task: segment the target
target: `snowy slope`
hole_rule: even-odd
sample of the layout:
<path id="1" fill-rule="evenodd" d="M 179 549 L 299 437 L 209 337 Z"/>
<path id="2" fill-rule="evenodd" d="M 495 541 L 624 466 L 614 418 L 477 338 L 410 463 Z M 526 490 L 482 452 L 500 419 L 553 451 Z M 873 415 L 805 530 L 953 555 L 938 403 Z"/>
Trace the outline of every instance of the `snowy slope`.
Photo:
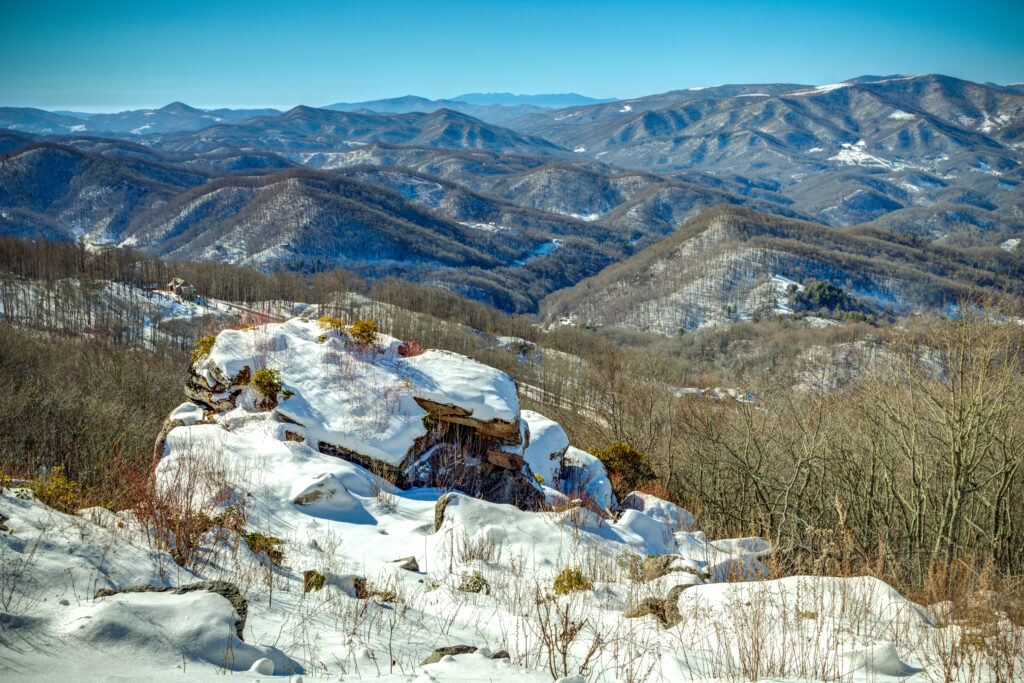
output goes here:
<path id="1" fill-rule="evenodd" d="M 826 678 L 847 681 L 927 681 L 940 674 L 937 646 L 951 631 L 937 628 L 932 614 L 874 578 L 788 577 L 763 581 L 771 546 L 759 538 L 709 540 L 689 512 L 655 496 L 634 492 L 617 507 L 600 460 L 569 445 L 563 429 L 540 414 L 520 410 L 502 374 L 451 353 L 402 357 L 398 339 L 379 337 L 375 350 L 346 342 L 346 331 L 296 319 L 221 334 L 196 369 L 216 378 L 242 369 L 245 357 L 280 367 L 282 384 L 294 394 L 270 406 L 248 385 L 225 411 L 190 401 L 171 412 L 156 472 L 157 492 L 183 510 L 211 521 L 192 546 L 171 540 L 158 550 L 154 530 L 131 511 L 86 510 L 73 517 L 45 507 L 24 487 L 0 492 L 0 589 L 0 678 L 24 680 L 67 680 L 70 661 L 78 679 L 205 680 L 232 670 L 244 680 L 288 674 L 309 679 L 411 681 L 651 681 Z M 551 475 L 553 505 L 525 510 L 441 487 L 395 486 L 341 452 L 323 451 L 311 434 L 373 446 L 387 462 L 402 462 L 405 445 L 426 412 L 413 400 L 369 419 L 374 402 L 360 400 L 398 382 L 397 394 L 412 396 L 429 386 L 434 397 L 484 418 L 514 418 L 521 426 L 521 444 L 506 446 Z M 182 587 L 217 580 L 230 582 L 245 605 L 206 584 L 190 593 L 96 593 L 141 584 Z M 565 494 L 583 492 L 599 503 L 597 508 L 565 504 Z M 557 593 L 567 569 L 580 572 L 579 590 Z M 672 618 L 664 623 L 637 609 L 653 600 Z M 424 664 L 435 648 L 465 645 L 459 654 L 440 654 Z M 189 571 L 172 558 L 189 551 Z M 407 363 L 418 371 L 403 375 Z"/>

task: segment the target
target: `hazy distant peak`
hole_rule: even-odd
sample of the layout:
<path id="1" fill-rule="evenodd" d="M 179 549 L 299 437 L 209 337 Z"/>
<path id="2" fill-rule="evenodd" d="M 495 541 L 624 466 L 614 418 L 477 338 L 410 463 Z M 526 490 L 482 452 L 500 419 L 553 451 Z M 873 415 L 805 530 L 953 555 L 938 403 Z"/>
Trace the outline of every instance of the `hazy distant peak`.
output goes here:
<path id="1" fill-rule="evenodd" d="M 575 93 L 526 95 L 507 93 L 469 93 L 457 96 L 450 99 L 471 104 L 487 105 L 494 104 L 509 106 L 526 104 L 550 108 L 560 108 L 574 106 L 580 106 L 615 101 L 614 98 L 601 99 L 593 98 Z"/>
<path id="2" fill-rule="evenodd" d="M 179 101 L 175 101 L 157 110 L 168 113 L 179 114 L 200 114 L 205 113 L 201 110 L 197 109 Z"/>

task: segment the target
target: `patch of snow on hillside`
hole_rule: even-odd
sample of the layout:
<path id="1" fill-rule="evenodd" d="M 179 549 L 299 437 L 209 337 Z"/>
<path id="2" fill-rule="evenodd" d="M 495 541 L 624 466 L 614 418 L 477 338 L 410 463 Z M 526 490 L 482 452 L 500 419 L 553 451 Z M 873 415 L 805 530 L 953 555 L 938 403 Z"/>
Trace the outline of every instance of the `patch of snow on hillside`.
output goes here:
<path id="1" fill-rule="evenodd" d="M 798 282 L 777 274 L 771 277 L 770 284 L 774 292 L 774 299 L 776 303 L 774 310 L 775 314 L 791 314 L 794 312 L 788 301 L 790 287 L 795 287 L 796 292 L 800 293 L 804 291 L 804 286 Z"/>
<path id="2" fill-rule="evenodd" d="M 809 153 L 815 153 L 824 151 L 823 148 L 819 147 L 813 147 L 809 149 L 806 151 Z"/>
<path id="3" fill-rule="evenodd" d="M 835 155 L 829 158 L 830 161 L 836 161 L 848 165 L 855 165 L 874 166 L 893 170 L 897 170 L 903 167 L 903 165 L 872 155 L 866 151 L 866 143 L 863 139 L 853 143 L 842 143 L 840 151 Z"/>
<path id="4" fill-rule="evenodd" d="M 846 83 L 835 83 L 824 85 L 816 86 L 811 89 L 788 93 L 789 96 L 797 96 L 818 94 L 825 93 L 848 87 L 852 84 Z"/>
<path id="5" fill-rule="evenodd" d="M 1022 241 L 1020 238 L 1012 238 L 1002 242 L 999 246 L 1003 249 L 1009 251 L 1015 250 Z"/>
<path id="6" fill-rule="evenodd" d="M 576 153 L 582 153 L 586 152 L 586 148 L 583 146 L 579 146 L 572 150 Z"/>
<path id="7" fill-rule="evenodd" d="M 889 119 L 898 120 L 907 120 L 916 118 L 916 115 L 900 110 L 894 110 L 888 117 Z"/>
<path id="8" fill-rule="evenodd" d="M 630 105 L 623 105 L 621 109 L 618 111 L 621 113 L 627 113 L 632 111 L 632 106 Z"/>
<path id="9" fill-rule="evenodd" d="M 547 242 L 543 243 L 534 249 L 529 255 L 522 259 L 516 260 L 513 265 L 518 266 L 524 265 L 531 259 L 547 255 L 553 252 L 562 244 L 562 240 L 555 238 Z"/>
<path id="10" fill-rule="evenodd" d="M 980 131 L 987 134 L 993 132 L 998 127 L 1002 127 L 1010 123 L 1012 119 L 1004 113 L 1005 114 L 998 114 L 993 120 L 987 113 L 983 113 L 983 120 L 979 127 Z"/>
<path id="11" fill-rule="evenodd" d="M 74 125 L 69 127 L 69 131 L 74 132 L 81 132 L 86 130 L 86 126 L 83 124 L 77 124 L 79 125 Z"/>
<path id="12" fill-rule="evenodd" d="M 461 225 L 474 229 L 490 232 L 508 231 L 510 229 L 505 226 L 497 225 L 493 223 L 465 222 L 460 222 Z"/>
<path id="13" fill-rule="evenodd" d="M 984 173 L 989 175 L 998 176 L 1002 175 L 1002 172 L 992 169 L 984 160 L 979 160 L 977 167 L 972 167 L 968 170 L 972 171 Z"/>
<path id="14" fill-rule="evenodd" d="M 438 183 L 405 173 L 395 172 L 385 172 L 380 175 L 391 182 L 392 189 L 396 189 L 405 198 L 431 208 L 438 208 L 447 194 L 446 189 Z"/>
<path id="15" fill-rule="evenodd" d="M 146 124 L 131 130 L 131 134 L 141 135 L 147 130 L 152 127 L 151 124 Z"/>
<path id="16" fill-rule="evenodd" d="M 807 315 L 800 319 L 806 326 L 817 329 L 831 327 L 842 326 L 839 321 L 827 318 L 823 318 L 818 316 Z"/>

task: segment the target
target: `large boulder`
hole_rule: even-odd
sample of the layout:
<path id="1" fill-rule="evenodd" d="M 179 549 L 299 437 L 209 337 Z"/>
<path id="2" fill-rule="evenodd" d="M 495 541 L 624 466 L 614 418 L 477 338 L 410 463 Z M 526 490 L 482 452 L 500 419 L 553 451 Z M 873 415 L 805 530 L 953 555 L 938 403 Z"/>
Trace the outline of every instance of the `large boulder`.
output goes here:
<path id="1" fill-rule="evenodd" d="M 544 499 L 523 455 L 530 439 L 526 423 L 521 419 L 517 385 L 507 374 L 456 353 L 434 350 L 411 356 L 400 340 L 379 334 L 371 344 L 335 320 L 315 321 L 297 317 L 289 321 L 221 332 L 208 349 L 190 366 L 185 388 L 192 407 L 189 422 L 172 413 L 154 448 L 158 457 L 164 455 L 170 431 L 197 423 L 239 421 L 238 413 L 270 412 L 285 427 L 279 431 L 281 440 L 307 443 L 320 452 L 357 463 L 402 488 L 432 486 L 453 489 L 490 500 L 532 508 L 540 507 Z M 296 492 L 296 505 L 341 505 L 341 498 L 326 495 L 330 488 L 318 484 L 318 490 Z"/>
<path id="2" fill-rule="evenodd" d="M 228 581 L 211 580 L 192 583 L 179 587 L 160 586 L 144 584 L 136 585 L 115 589 L 101 589 L 96 592 L 95 599 L 126 593 L 169 593 L 177 595 L 181 595 L 199 591 L 207 591 L 221 596 L 230 602 L 237 616 L 234 626 L 238 638 L 244 641 L 243 633 L 248 613 L 248 604 L 236 585 Z"/>

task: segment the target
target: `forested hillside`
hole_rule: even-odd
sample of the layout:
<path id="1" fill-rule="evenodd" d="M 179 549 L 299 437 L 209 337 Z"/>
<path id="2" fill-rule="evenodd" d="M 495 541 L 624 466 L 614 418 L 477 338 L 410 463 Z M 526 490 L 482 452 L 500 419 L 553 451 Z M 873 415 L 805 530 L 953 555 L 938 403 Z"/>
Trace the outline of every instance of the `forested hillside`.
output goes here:
<path id="1" fill-rule="evenodd" d="M 708 211 L 662 241 L 567 290 L 552 295 L 544 304 L 548 320 L 564 318 L 576 324 L 622 326 L 668 334 L 682 333 L 710 325 L 794 313 L 798 295 L 813 281 L 831 283 L 862 303 L 866 311 L 888 316 L 928 310 L 947 310 L 970 293 L 1022 295 L 1024 264 L 1019 254 L 998 248 L 954 248 L 866 226 L 836 229 L 730 207 L 718 207 Z M 838 302 L 810 307 L 832 312 Z M 846 312 L 861 310 L 847 303 Z"/>

